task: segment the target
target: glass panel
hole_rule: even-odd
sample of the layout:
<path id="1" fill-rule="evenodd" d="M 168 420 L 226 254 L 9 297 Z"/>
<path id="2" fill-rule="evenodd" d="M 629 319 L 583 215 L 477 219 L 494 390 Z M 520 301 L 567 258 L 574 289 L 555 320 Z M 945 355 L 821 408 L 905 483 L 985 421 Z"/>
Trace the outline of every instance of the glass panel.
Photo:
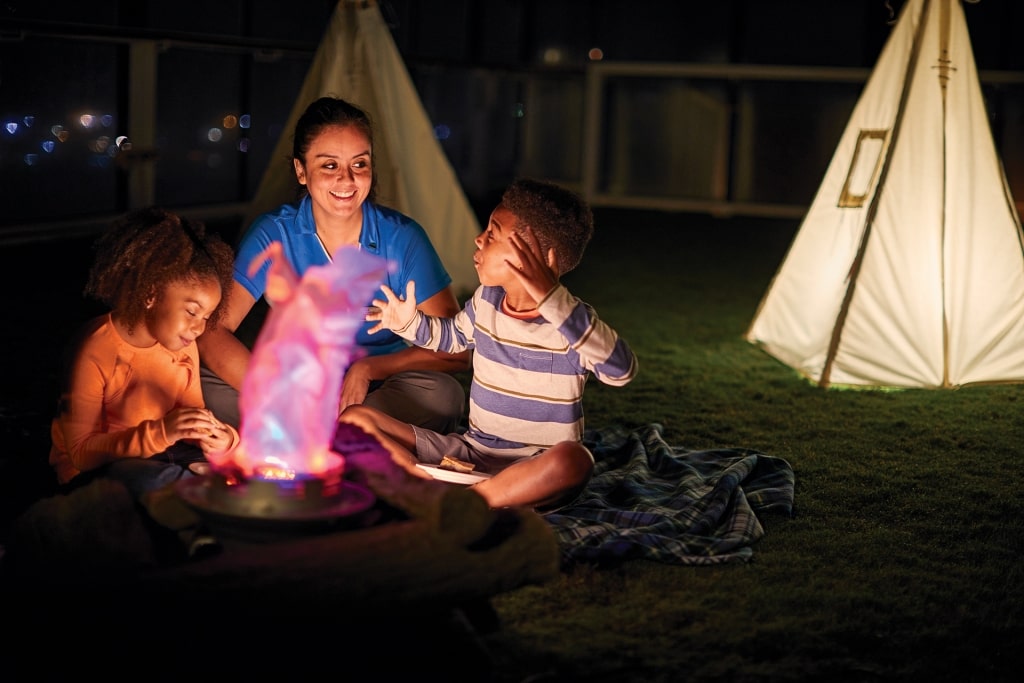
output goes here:
<path id="1" fill-rule="evenodd" d="M 479 218 L 484 222 L 508 183 L 516 174 L 521 130 L 525 108 L 521 94 L 521 79 L 513 74 L 501 71 L 489 72 L 479 70 L 423 68 L 411 70 L 410 74 L 441 144 Z"/>
<path id="2" fill-rule="evenodd" d="M 290 143 L 292 131 L 284 129 L 303 84 L 313 57 L 283 56 L 270 59 L 262 56 L 252 64 L 249 89 L 251 102 L 251 126 L 248 131 L 248 151 L 245 155 L 247 163 L 245 170 L 245 201 L 251 200 L 254 196 L 264 173 L 270 164 L 284 164 L 291 168 L 292 164 L 289 158 L 270 158 L 281 135 L 287 135 Z M 308 103 L 300 103 L 304 108 Z"/>
<path id="3" fill-rule="evenodd" d="M 159 157 L 156 163 L 155 204 L 166 206 L 183 206 L 207 203 L 239 201 L 243 199 L 242 182 L 249 132 L 243 125 L 250 113 L 242 110 L 243 58 L 236 55 L 173 49 L 159 55 L 157 90 L 157 145 Z"/>
<path id="4" fill-rule="evenodd" d="M 583 105 L 583 80 L 575 75 L 536 77 L 529 82 L 524 103 L 524 141 L 520 164 L 522 174 L 570 183 L 579 183 L 581 179 L 581 164 Z"/>
<path id="5" fill-rule="evenodd" d="M 606 155 L 602 179 L 598 184 L 602 191 L 615 195 L 699 199 L 722 199 L 725 193 L 723 160 L 727 151 L 730 109 L 727 90 L 723 86 L 712 84 L 693 85 L 682 79 L 615 78 L 608 80 L 607 93 L 608 112 L 604 131 Z"/>
<path id="6" fill-rule="evenodd" d="M 1024 213 L 1024 81 L 993 86 L 983 87 L 983 94 L 988 108 L 992 130 L 1012 195 L 1020 213 Z"/>
<path id="7" fill-rule="evenodd" d="M 782 82 L 764 81 L 740 85 L 737 97 L 737 139 L 733 154 L 735 169 L 733 181 L 733 199 L 737 201 L 798 205 L 810 205 L 863 87 L 855 83 Z"/>
<path id="8" fill-rule="evenodd" d="M 0 43 L 3 91 L 0 110 L 0 224 L 7 225 L 114 211 L 118 204 L 119 175 L 116 162 L 117 150 L 115 140 L 121 132 L 117 106 L 119 50 L 113 46 L 45 40 Z"/>

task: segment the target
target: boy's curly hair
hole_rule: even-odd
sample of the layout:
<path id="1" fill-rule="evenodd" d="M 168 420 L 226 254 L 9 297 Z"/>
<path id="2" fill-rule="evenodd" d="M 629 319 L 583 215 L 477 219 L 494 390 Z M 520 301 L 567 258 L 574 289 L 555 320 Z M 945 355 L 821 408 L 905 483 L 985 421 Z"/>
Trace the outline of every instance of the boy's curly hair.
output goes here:
<path id="1" fill-rule="evenodd" d="M 532 228 L 543 254 L 552 248 L 555 252 L 559 275 L 567 273 L 578 265 L 594 231 L 592 209 L 578 194 L 552 183 L 529 178 L 518 178 L 504 191 L 500 204 L 516 217 L 516 231 L 520 233 L 527 227 Z"/>
<path id="2" fill-rule="evenodd" d="M 215 327 L 225 307 L 232 287 L 234 254 L 232 248 L 214 233 L 208 233 L 203 222 L 184 219 L 174 213 L 155 207 L 133 211 L 114 221 L 110 227 L 94 244 L 95 256 L 83 294 L 97 299 L 117 312 L 129 330 L 144 319 L 148 299 L 162 296 L 165 287 L 173 282 L 217 280 L 221 290 L 221 300 L 207 323 L 208 327 Z"/>

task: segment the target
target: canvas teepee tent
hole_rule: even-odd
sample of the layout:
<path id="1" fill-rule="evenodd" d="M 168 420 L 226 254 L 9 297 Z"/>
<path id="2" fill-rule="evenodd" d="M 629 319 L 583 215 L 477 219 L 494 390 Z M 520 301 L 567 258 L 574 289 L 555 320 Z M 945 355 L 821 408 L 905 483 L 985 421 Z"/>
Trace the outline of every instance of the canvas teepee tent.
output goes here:
<path id="1" fill-rule="evenodd" d="M 451 277 L 456 294 L 472 291 L 479 283 L 473 265 L 474 239 L 480 232 L 479 223 L 448 160 L 435 137 L 432 126 L 376 2 L 364 0 L 339 0 L 295 103 L 271 158 L 279 161 L 290 157 L 292 145 L 290 130 L 309 103 L 324 95 L 343 98 L 368 111 L 374 126 L 374 154 L 378 178 L 378 197 L 381 202 L 414 218 L 426 230 Z M 246 226 L 260 213 L 294 199 L 296 180 L 290 163 L 272 163 L 262 178 L 246 218 Z"/>
<path id="2" fill-rule="evenodd" d="M 857 103 L 815 197 L 746 334 L 747 339 L 821 386 L 949 388 L 970 384 L 1024 381 L 1024 253 L 1021 224 L 991 135 L 961 0 L 908 0 Z"/>

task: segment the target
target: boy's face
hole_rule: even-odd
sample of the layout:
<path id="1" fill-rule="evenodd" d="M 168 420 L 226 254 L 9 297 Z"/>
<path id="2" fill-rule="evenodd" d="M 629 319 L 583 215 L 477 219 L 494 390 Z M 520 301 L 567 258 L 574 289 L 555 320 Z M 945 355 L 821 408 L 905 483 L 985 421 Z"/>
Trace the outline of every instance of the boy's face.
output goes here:
<path id="1" fill-rule="evenodd" d="M 517 280 L 513 269 L 520 265 L 518 256 L 509 241 L 509 237 L 514 231 L 516 216 L 508 210 L 500 206 L 491 213 L 487 228 L 473 240 L 478 250 L 473 255 L 474 264 L 481 284 L 487 286 L 504 286 Z"/>

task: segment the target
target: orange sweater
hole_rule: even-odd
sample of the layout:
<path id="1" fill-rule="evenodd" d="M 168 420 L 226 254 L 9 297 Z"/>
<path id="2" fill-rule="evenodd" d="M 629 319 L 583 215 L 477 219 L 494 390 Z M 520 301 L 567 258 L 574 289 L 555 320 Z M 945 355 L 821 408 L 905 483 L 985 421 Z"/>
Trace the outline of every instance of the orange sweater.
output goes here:
<path id="1" fill-rule="evenodd" d="M 81 472 L 91 470 L 118 458 L 149 457 L 164 451 L 172 445 L 164 431 L 162 419 L 170 410 L 181 407 L 204 407 L 199 375 L 198 350 L 194 344 L 175 354 L 159 344 L 146 348 L 137 348 L 124 341 L 116 331 L 108 313 L 90 322 L 74 357 L 66 392 L 62 395 L 60 413 L 53 421 L 51 431 L 52 444 L 49 460 L 60 483 L 66 483 Z M 230 448 L 238 444 L 238 432 L 231 428 L 233 438 Z"/>

